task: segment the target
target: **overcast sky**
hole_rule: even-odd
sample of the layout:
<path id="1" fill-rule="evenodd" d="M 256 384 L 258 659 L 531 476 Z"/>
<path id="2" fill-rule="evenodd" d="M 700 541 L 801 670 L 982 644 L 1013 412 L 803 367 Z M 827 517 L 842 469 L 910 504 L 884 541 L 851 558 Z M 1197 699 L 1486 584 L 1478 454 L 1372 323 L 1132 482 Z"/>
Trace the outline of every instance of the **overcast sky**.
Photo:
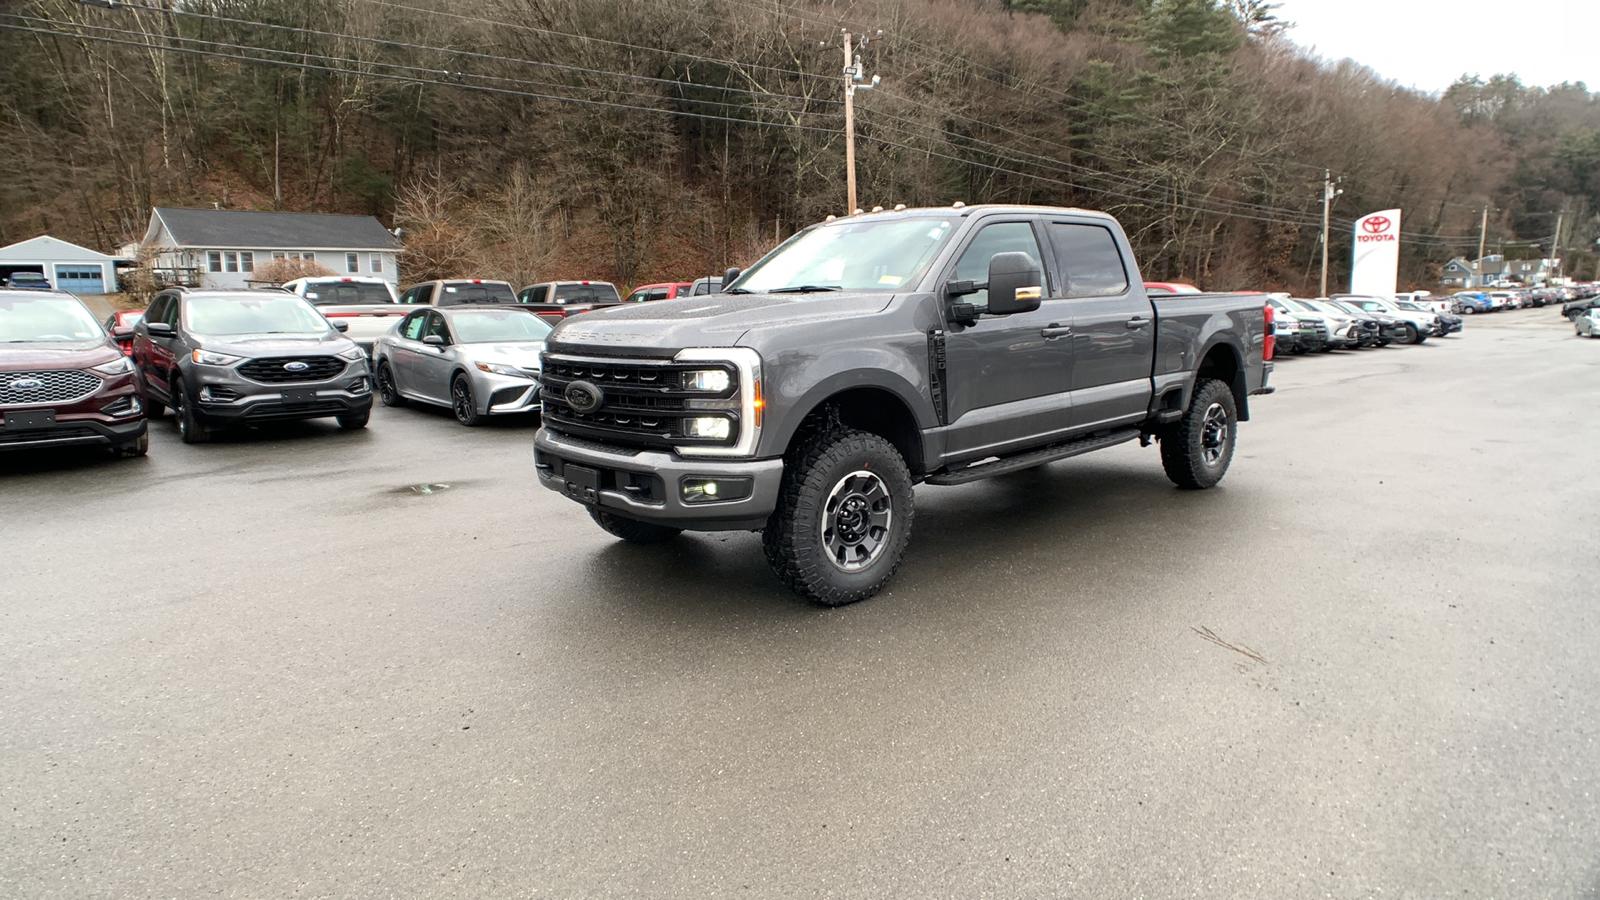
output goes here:
<path id="1" fill-rule="evenodd" d="M 1331 61 L 1348 57 L 1401 84 L 1430 92 L 1441 92 L 1462 75 L 1517 74 L 1524 85 L 1547 87 L 1566 81 L 1584 81 L 1591 92 L 1600 91 L 1600 0 L 1543 0 L 1522 4 L 1485 0 L 1279 0 L 1278 17 L 1296 24 L 1287 34 L 1296 43 Z"/>

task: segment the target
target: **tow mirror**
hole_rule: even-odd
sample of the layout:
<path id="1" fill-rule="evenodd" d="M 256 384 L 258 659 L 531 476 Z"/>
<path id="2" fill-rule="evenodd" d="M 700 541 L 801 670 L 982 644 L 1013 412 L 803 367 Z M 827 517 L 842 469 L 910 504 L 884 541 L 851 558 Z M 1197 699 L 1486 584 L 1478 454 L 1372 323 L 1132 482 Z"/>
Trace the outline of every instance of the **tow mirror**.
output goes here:
<path id="1" fill-rule="evenodd" d="M 1043 291 L 1043 280 L 1040 266 L 1025 252 L 1005 252 L 994 255 L 991 259 L 989 269 L 987 312 L 992 315 L 1005 315 L 1032 311 L 1039 308 Z"/>
<path id="2" fill-rule="evenodd" d="M 725 270 L 722 281 L 722 287 L 725 288 L 735 280 L 742 274 L 742 270 L 738 267 L 731 267 Z"/>

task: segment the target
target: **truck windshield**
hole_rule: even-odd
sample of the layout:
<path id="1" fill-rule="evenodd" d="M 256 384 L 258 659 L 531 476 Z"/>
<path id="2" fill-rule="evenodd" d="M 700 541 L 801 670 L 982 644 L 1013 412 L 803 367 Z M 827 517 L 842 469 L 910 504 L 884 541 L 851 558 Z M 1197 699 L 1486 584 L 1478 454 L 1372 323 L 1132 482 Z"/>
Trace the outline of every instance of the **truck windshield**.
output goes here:
<path id="1" fill-rule="evenodd" d="M 322 335 L 331 330 L 328 321 L 298 297 L 285 295 L 258 299 L 215 297 L 192 297 L 188 299 L 186 313 L 188 329 L 192 334 L 204 336 L 231 336 L 251 334 L 279 334 Z"/>
<path id="2" fill-rule="evenodd" d="M 35 298 L 10 297 L 0 297 L 0 343 L 100 341 L 104 339 L 104 333 L 100 325 L 79 300 L 55 296 Z"/>
<path id="3" fill-rule="evenodd" d="M 955 230 L 953 219 L 932 217 L 894 218 L 883 217 L 846 220 L 815 226 L 797 234 L 751 267 L 744 275 L 728 287 L 733 292 L 771 292 L 825 290 L 872 291 L 896 291 L 916 280 Z"/>
<path id="4" fill-rule="evenodd" d="M 306 285 L 305 299 L 317 306 L 334 305 L 383 304 L 395 302 L 387 286 L 382 284 L 354 282 L 333 282 L 331 283 L 310 283 Z"/>

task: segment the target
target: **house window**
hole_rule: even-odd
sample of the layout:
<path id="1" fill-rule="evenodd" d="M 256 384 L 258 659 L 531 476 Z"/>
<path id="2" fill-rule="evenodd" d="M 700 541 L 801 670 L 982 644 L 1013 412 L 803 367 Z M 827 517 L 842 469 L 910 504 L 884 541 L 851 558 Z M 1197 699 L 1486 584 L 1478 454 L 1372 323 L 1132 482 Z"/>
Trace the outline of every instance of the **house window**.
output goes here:
<path id="1" fill-rule="evenodd" d="M 241 271 L 248 273 L 253 272 L 254 264 L 254 256 L 253 251 L 241 251 L 239 255 Z"/>
<path id="2" fill-rule="evenodd" d="M 346 267 L 348 273 L 359 273 L 359 255 L 356 253 L 346 253 Z"/>
<path id="3" fill-rule="evenodd" d="M 306 261 L 315 262 L 316 260 L 316 254 L 312 251 L 303 251 L 300 255 L 301 259 Z"/>
<path id="4" fill-rule="evenodd" d="M 220 251 L 207 251 L 207 264 L 208 272 L 214 273 L 218 273 L 222 271 L 222 255 Z"/>
<path id="5" fill-rule="evenodd" d="M 282 260 L 287 258 L 287 254 L 283 251 L 272 251 L 272 260 Z"/>
<path id="6" fill-rule="evenodd" d="M 239 271 L 238 260 L 238 254 L 232 251 L 224 252 L 225 271 L 234 273 Z"/>
<path id="7" fill-rule="evenodd" d="M 369 255 L 369 271 L 372 273 L 379 273 L 383 272 L 383 258 L 381 253 L 373 253 Z"/>

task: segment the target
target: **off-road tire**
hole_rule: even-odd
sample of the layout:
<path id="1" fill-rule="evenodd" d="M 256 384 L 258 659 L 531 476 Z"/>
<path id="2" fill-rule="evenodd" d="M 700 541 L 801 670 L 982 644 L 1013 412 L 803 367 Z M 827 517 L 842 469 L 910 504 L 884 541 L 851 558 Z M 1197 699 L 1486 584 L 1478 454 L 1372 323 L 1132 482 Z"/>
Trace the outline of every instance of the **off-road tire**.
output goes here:
<path id="1" fill-rule="evenodd" d="M 451 382 L 451 410 L 458 422 L 465 426 L 474 427 L 482 424 L 484 417 L 477 412 L 470 382 L 466 376 L 458 374 Z"/>
<path id="2" fill-rule="evenodd" d="M 356 430 L 365 428 L 370 419 L 371 411 L 370 407 L 359 412 L 336 416 L 336 420 L 340 428 L 344 430 Z"/>
<path id="3" fill-rule="evenodd" d="M 149 441 L 148 431 L 138 436 L 135 440 L 118 445 L 113 448 L 114 455 L 120 458 L 134 458 L 146 456 L 148 451 Z"/>
<path id="4" fill-rule="evenodd" d="M 607 532 L 618 538 L 631 543 L 648 544 L 666 541 L 679 535 L 682 529 L 631 519 L 597 507 L 589 507 L 589 513 L 594 522 Z"/>
<path id="5" fill-rule="evenodd" d="M 210 441 L 211 435 L 197 417 L 191 401 L 180 382 L 172 386 L 171 395 L 174 405 L 173 412 L 183 443 L 190 444 L 206 443 Z"/>
<path id="6" fill-rule="evenodd" d="M 394 381 L 392 370 L 387 360 L 379 363 L 375 379 L 380 400 L 386 407 L 401 407 L 407 404 L 406 398 L 399 394 Z"/>
<path id="7" fill-rule="evenodd" d="M 776 577 L 797 594 L 825 606 L 838 606 L 866 599 L 880 591 L 897 570 L 911 533 L 914 513 L 912 479 L 904 459 L 890 442 L 875 434 L 835 426 L 809 436 L 786 453 L 783 480 L 777 505 L 763 533 L 764 552 Z"/>
<path id="8" fill-rule="evenodd" d="M 1197 384 L 1188 408 L 1178 422 L 1171 425 L 1159 436 L 1162 465 L 1169 479 L 1182 489 L 1208 489 L 1220 481 L 1228 469 L 1236 445 L 1237 409 L 1233 394 L 1226 383 L 1215 379 L 1202 379 Z"/>

